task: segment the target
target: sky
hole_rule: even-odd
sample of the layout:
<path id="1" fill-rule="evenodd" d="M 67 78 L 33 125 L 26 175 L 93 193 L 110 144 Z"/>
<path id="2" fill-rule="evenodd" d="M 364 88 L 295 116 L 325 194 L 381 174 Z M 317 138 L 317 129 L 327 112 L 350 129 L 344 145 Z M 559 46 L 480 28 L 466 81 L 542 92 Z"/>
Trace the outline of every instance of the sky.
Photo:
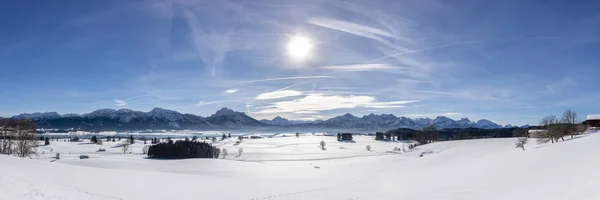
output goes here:
<path id="1" fill-rule="evenodd" d="M 600 76 L 600 1 L 489 1 L 485 0 L 457 1 L 429 0 L 333 1 L 323 0 L 285 1 L 225 1 L 159 0 L 137 1 L 106 0 L 84 1 L 72 0 L 42 1 L 0 1 L 0 116 L 10 116 L 22 113 L 54 111 L 61 113 L 87 113 L 100 108 L 127 109 L 147 111 L 157 107 L 206 116 L 225 106 L 259 119 L 268 119 L 278 116 L 299 120 L 325 119 L 347 113 L 362 116 L 370 113 L 412 117 L 410 118 L 445 116 L 456 119 L 467 117 L 473 120 L 485 118 L 501 124 L 537 124 L 542 117 L 551 114 L 560 115 L 565 109 L 572 108 L 582 120 L 586 114 L 600 113 L 600 89 L 597 84 Z"/>

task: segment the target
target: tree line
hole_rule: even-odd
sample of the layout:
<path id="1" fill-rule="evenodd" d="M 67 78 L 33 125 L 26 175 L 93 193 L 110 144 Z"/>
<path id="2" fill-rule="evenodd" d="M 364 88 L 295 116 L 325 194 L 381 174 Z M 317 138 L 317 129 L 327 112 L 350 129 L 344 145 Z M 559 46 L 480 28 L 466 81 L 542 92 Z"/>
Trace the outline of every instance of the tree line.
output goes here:
<path id="1" fill-rule="evenodd" d="M 436 141 L 440 140 L 441 131 L 437 130 L 434 126 L 426 127 L 419 131 L 419 130 L 408 129 L 404 128 L 392 130 L 384 133 L 382 132 L 376 132 L 375 136 L 375 140 L 386 141 L 390 141 L 395 140 L 399 141 L 408 140 L 412 140 L 416 141 L 420 144 L 427 144 Z"/>

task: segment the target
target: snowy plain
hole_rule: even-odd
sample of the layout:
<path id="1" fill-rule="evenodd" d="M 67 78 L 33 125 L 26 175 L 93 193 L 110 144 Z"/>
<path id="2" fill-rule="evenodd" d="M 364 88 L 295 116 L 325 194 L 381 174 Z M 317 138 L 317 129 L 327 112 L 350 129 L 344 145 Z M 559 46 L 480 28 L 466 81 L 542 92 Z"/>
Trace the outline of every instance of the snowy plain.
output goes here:
<path id="1" fill-rule="evenodd" d="M 515 138 L 469 140 L 438 142 L 418 147 L 409 152 L 391 151 L 396 147 L 408 147 L 406 143 L 375 141 L 372 136 L 354 136 L 355 143 L 337 142 L 335 137 L 306 135 L 298 137 L 282 137 L 259 139 L 245 139 L 237 146 L 232 138 L 217 142 L 216 146 L 228 149 L 230 155 L 220 159 L 200 159 L 166 160 L 147 159 L 142 153 L 143 143 L 139 141 L 132 146 L 132 154 L 124 154 L 116 142 L 104 142 L 103 146 L 84 142 L 63 142 L 51 141 L 51 145 L 38 147 L 39 156 L 32 159 L 17 158 L 12 156 L 0 156 L 0 199 L 216 199 L 420 199 L 427 200 L 450 199 L 518 199 L 528 200 L 537 199 L 553 200 L 564 199 L 600 199 L 600 174 L 596 173 L 600 165 L 600 134 L 588 134 L 554 144 L 539 145 L 530 139 L 525 151 L 514 147 Z M 51 162 L 55 152 L 60 152 L 62 159 Z M 326 141 L 326 150 L 319 149 L 319 141 Z M 89 159 L 78 159 L 81 154 L 90 155 Z M 241 156 L 236 155 L 240 146 L 244 150 Z M 95 152 L 100 148 L 105 148 L 107 152 Z M 372 151 L 366 151 L 366 145 L 371 145 Z"/>

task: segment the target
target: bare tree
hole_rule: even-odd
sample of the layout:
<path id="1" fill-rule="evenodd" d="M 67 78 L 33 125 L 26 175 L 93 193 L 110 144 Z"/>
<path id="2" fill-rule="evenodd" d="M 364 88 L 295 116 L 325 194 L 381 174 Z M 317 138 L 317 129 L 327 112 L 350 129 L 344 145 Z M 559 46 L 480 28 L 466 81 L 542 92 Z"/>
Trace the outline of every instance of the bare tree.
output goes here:
<path id="1" fill-rule="evenodd" d="M 577 117 L 577 113 L 571 110 L 572 109 L 567 109 L 563 114 L 561 120 L 561 122 L 565 124 L 564 131 L 563 129 L 565 135 L 567 134 L 571 135 L 571 138 L 573 138 L 575 133 L 577 132 L 577 124 L 579 124 L 578 118 Z"/>
<path id="2" fill-rule="evenodd" d="M 523 148 L 521 149 L 525 150 L 525 144 L 527 144 L 528 140 L 528 138 L 526 137 L 520 137 L 519 139 L 518 137 L 516 144 L 516 148 Z"/>
<path id="3" fill-rule="evenodd" d="M 124 154 L 128 153 L 130 146 L 130 144 L 126 143 L 128 144 L 124 144 L 123 143 L 122 148 Z"/>
<path id="4" fill-rule="evenodd" d="M 326 147 L 325 141 L 321 141 L 320 144 L 322 150 L 325 150 L 325 145 Z"/>
<path id="5" fill-rule="evenodd" d="M 558 139 L 557 135 L 559 135 L 558 132 L 557 126 L 554 125 L 558 123 L 558 118 L 554 115 L 549 115 L 545 117 L 540 121 L 540 126 L 546 127 L 547 131 L 543 133 L 542 133 L 540 138 L 538 138 L 537 142 L 540 143 L 546 143 L 550 141 L 553 143 Z"/>
<path id="6" fill-rule="evenodd" d="M 0 154 L 13 154 L 20 157 L 27 157 L 34 153 L 38 143 L 34 134 L 35 134 L 36 126 L 34 122 L 28 119 L 24 120 L 4 119 L 0 119 Z"/>
<path id="7" fill-rule="evenodd" d="M 228 154 L 228 153 L 227 149 L 223 148 L 225 149 L 222 149 L 223 158 L 225 158 Z"/>

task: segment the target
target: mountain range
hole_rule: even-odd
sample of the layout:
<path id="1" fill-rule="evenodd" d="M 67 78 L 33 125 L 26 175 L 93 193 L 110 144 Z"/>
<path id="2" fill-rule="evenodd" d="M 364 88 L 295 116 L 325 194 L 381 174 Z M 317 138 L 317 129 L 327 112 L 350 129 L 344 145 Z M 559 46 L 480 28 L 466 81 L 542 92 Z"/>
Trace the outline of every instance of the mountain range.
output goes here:
<path id="1" fill-rule="evenodd" d="M 434 126 L 439 129 L 456 128 L 469 128 L 469 127 L 486 129 L 501 128 L 511 128 L 511 125 L 502 126 L 489 120 L 483 119 L 476 121 L 472 121 L 467 118 L 455 120 L 442 116 L 434 118 L 420 118 L 412 119 L 404 117 L 397 117 L 391 114 L 371 114 L 358 117 L 349 113 L 326 120 L 302 121 L 289 120 L 278 116 L 271 120 L 257 120 L 243 113 L 226 108 L 221 109 L 211 116 L 203 117 L 191 114 L 183 114 L 176 111 L 159 108 L 155 108 L 148 112 L 136 111 L 128 109 L 101 109 L 85 114 L 60 114 L 55 112 L 37 113 L 25 113 L 11 117 L 17 119 L 30 119 L 35 121 L 39 128 L 50 129 L 70 129 L 94 131 L 112 130 L 117 131 L 144 130 L 230 130 L 253 129 L 272 129 L 283 130 L 287 129 L 312 131 L 332 129 L 354 131 L 382 131 L 400 128 L 421 129 L 428 126 Z"/>

